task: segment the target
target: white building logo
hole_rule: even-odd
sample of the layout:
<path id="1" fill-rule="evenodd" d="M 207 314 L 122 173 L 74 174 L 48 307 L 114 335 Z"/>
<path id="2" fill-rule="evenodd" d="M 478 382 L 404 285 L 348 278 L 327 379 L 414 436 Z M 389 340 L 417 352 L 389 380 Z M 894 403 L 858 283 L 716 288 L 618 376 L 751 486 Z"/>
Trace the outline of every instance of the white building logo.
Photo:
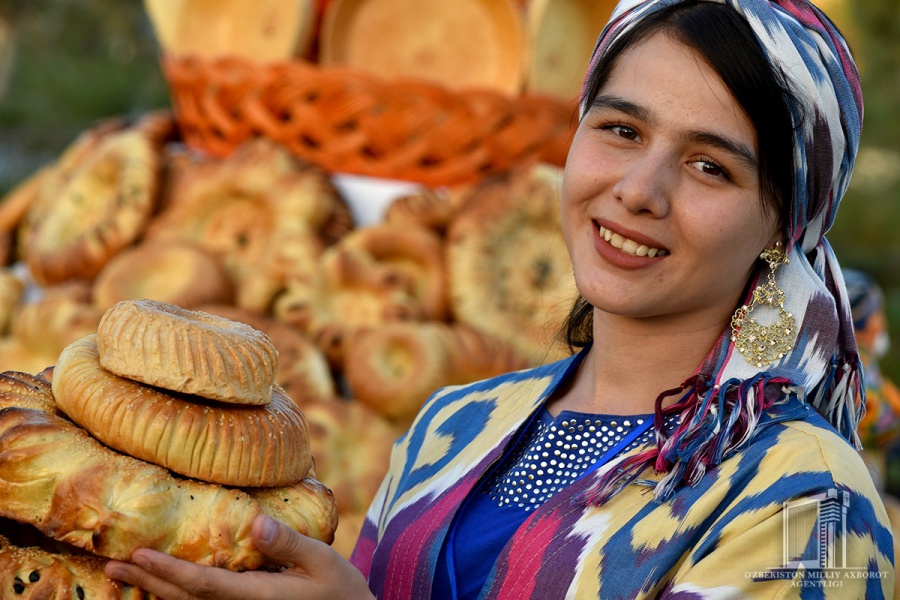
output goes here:
<path id="1" fill-rule="evenodd" d="M 873 571 L 869 565 L 847 565 L 847 519 L 850 502 L 850 493 L 842 490 L 831 489 L 823 493 L 783 503 L 783 557 L 781 566 L 758 571 L 747 571 L 744 576 L 753 581 L 764 581 L 776 579 L 789 580 L 791 587 L 841 588 L 846 580 L 874 579 L 881 580 L 892 579 L 893 571 Z M 892 587 L 892 583 L 881 583 L 882 588 Z"/>
<path id="2" fill-rule="evenodd" d="M 807 569 L 846 568 L 846 523 L 849 504 L 849 492 L 832 489 L 824 493 L 785 503 L 783 515 L 783 567 L 793 569 L 800 567 Z"/>

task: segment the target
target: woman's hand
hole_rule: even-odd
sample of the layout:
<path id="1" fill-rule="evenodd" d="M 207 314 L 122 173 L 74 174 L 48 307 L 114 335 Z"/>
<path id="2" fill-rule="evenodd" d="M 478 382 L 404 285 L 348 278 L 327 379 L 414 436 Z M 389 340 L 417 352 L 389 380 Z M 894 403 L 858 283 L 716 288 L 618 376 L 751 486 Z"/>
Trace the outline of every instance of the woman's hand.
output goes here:
<path id="1" fill-rule="evenodd" d="M 214 567 L 202 566 L 147 549 L 136 550 L 131 557 L 135 564 L 110 560 L 105 569 L 107 576 L 133 585 L 167 600 L 211 599 L 222 600 L 270 600 L 292 598 L 307 600 L 346 600 L 373 599 L 362 574 L 328 545 L 305 536 L 266 516 L 258 516 L 252 525 L 253 540 L 258 549 L 274 563 L 292 565 L 282 572 L 269 572 L 257 571 L 238 573 Z"/>

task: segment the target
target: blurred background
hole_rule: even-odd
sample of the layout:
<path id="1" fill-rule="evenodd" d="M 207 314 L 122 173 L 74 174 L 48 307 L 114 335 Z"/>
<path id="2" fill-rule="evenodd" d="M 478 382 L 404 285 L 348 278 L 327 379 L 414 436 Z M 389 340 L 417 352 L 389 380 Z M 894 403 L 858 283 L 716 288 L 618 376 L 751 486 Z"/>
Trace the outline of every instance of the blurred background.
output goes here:
<path id="1" fill-rule="evenodd" d="M 39 167 L 52 162 L 77 134 L 99 119 L 120 115 L 139 115 L 151 109 L 170 106 L 169 91 L 159 64 L 160 48 L 144 3 L 137 0 L 0 0 L 0 197 Z M 882 287 L 893 346 L 882 360 L 882 371 L 887 378 L 900 379 L 900 169 L 900 21 L 900 4 L 895 0 L 822 0 L 822 4 L 848 36 L 860 63 L 866 104 L 865 125 L 856 173 L 835 225 L 829 237 L 843 265 L 869 273 Z M 318 49 L 313 44 L 306 54 L 313 57 Z"/>

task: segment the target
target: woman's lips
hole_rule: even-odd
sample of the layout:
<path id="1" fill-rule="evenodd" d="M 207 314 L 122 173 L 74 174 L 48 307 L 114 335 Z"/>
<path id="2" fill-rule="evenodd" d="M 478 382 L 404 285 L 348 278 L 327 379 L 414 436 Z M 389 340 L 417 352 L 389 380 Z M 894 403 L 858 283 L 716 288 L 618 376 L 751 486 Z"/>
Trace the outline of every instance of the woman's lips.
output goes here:
<path id="1" fill-rule="evenodd" d="M 642 236 L 636 236 L 630 233 L 621 233 L 607 226 L 594 221 L 595 239 L 595 248 L 600 255 L 613 264 L 625 268 L 640 268 L 648 266 L 657 262 L 669 255 L 669 251 L 656 243 Z"/>

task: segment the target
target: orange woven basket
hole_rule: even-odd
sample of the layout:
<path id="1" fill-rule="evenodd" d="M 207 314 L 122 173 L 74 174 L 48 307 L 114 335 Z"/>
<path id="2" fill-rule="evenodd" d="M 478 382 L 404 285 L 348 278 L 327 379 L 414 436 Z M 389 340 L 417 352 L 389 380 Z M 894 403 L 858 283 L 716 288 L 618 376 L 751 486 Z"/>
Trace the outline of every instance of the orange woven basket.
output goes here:
<path id="1" fill-rule="evenodd" d="M 174 111 L 186 144 L 215 156 L 226 156 L 242 142 L 254 136 L 265 136 L 287 147 L 291 152 L 329 171 L 419 182 L 436 186 L 471 182 L 527 163 L 540 161 L 563 166 L 574 130 L 576 105 L 548 96 L 509 96 L 486 90 L 455 91 L 427 81 L 385 81 L 368 73 L 344 67 L 326 67 L 300 60 L 259 65 L 240 58 L 201 59 L 181 56 L 165 56 L 161 63 L 170 88 Z"/>

